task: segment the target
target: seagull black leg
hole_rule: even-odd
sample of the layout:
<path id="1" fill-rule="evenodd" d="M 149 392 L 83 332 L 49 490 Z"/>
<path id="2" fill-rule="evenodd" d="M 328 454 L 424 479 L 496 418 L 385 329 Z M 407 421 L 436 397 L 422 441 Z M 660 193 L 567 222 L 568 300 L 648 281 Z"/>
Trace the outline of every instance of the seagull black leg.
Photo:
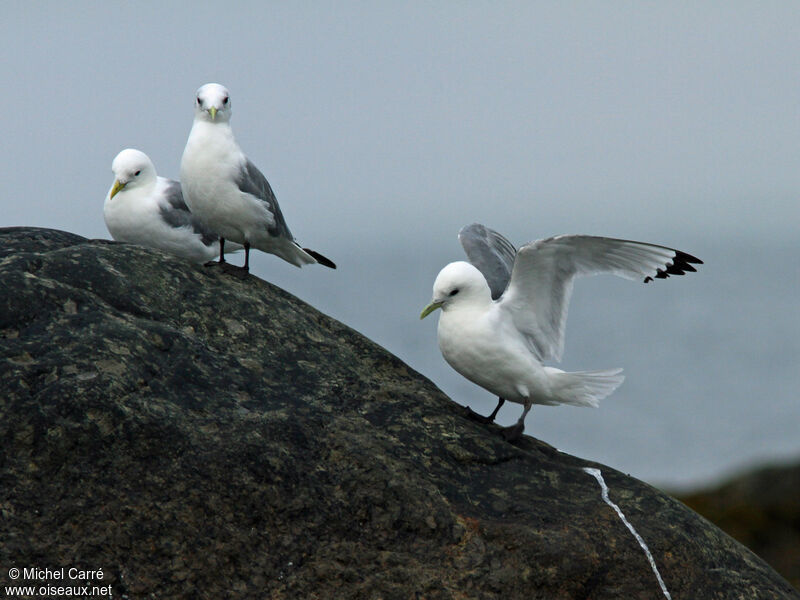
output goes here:
<path id="1" fill-rule="evenodd" d="M 249 258 L 250 246 L 251 248 L 249 241 L 245 241 L 244 243 L 245 255 L 245 262 L 243 268 L 245 273 L 249 273 Z"/>
<path id="2" fill-rule="evenodd" d="M 512 442 L 517 440 L 522 437 L 522 434 L 524 430 L 524 422 L 526 417 L 532 406 L 530 402 L 525 404 L 525 409 L 515 425 L 501 429 L 502 436 L 508 441 Z"/>
<path id="3" fill-rule="evenodd" d="M 209 261 L 204 264 L 205 267 L 222 266 L 226 262 L 224 258 L 224 238 L 220 237 L 219 242 L 220 252 L 218 261 Z"/>
<path id="4" fill-rule="evenodd" d="M 498 397 L 498 404 L 489 416 L 483 416 L 478 413 L 474 412 L 471 408 L 467 407 L 468 411 L 468 418 L 486 424 L 493 423 L 499 410 L 505 402 L 505 399 L 501 397 Z"/>
<path id="5" fill-rule="evenodd" d="M 243 245 L 245 250 L 245 261 L 244 265 L 240 267 L 232 265 L 224 261 L 221 256 L 220 264 L 224 269 L 227 272 L 241 279 L 246 278 L 249 271 L 249 259 L 250 243 L 246 240 Z"/>
<path id="6" fill-rule="evenodd" d="M 487 418 L 488 418 L 490 422 L 494 421 L 498 412 L 505 402 L 505 399 L 501 397 L 498 397 L 498 403 L 493 411 Z"/>

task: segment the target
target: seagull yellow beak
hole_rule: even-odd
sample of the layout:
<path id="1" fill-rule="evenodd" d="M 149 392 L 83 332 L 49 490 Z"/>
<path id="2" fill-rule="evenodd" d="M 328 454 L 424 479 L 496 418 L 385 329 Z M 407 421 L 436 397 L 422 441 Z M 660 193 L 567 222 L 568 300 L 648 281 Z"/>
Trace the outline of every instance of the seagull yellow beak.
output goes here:
<path id="1" fill-rule="evenodd" d="M 115 180 L 114 184 L 110 192 L 109 199 L 113 199 L 114 196 L 126 186 L 126 183 L 123 183 L 118 180 Z"/>
<path id="2" fill-rule="evenodd" d="M 433 301 L 426 306 L 423 310 L 420 315 L 420 319 L 423 319 L 431 313 L 441 307 L 443 303 L 442 301 Z"/>
<path id="3" fill-rule="evenodd" d="M 213 106 L 209 108 L 209 112 L 212 120 L 216 120 L 215 119 L 217 113 L 217 109 Z"/>

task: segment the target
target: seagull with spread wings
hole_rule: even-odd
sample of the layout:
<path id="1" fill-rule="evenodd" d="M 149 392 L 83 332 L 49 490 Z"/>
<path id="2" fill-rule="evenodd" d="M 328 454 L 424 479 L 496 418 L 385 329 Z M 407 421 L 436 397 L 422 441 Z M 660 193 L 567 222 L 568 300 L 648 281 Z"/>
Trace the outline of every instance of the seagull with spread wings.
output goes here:
<path id="1" fill-rule="evenodd" d="M 510 441 L 518 439 L 524 430 L 524 421 L 533 404 L 548 405 L 566 404 L 595 407 L 623 382 L 622 369 L 568 372 L 542 364 L 547 360 L 560 361 L 563 352 L 566 317 L 574 280 L 577 276 L 610 273 L 628 279 L 642 279 L 645 283 L 697 270 L 691 265 L 703 263 L 700 259 L 681 251 L 653 244 L 587 235 L 561 235 L 528 243 L 518 250 L 502 235 L 480 224 L 472 224 L 460 230 L 459 239 L 470 261 L 451 262 L 441 270 L 434 283 L 432 301 L 422 310 L 421 319 L 437 309 L 443 310 L 438 325 L 438 343 L 445 360 L 464 377 L 498 396 L 498 405 L 488 418 L 470 413 L 483 422 L 492 422 L 506 399 L 523 405 L 524 410 L 516 424 L 503 430 L 504 437 Z"/>

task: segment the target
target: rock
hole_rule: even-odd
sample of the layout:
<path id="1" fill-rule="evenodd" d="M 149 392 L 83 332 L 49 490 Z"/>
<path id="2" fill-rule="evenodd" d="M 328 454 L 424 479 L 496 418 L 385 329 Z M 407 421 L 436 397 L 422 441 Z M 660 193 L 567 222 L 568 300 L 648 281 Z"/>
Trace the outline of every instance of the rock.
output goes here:
<path id="1" fill-rule="evenodd" d="M 599 481 L 585 469 L 598 468 L 612 500 L 647 546 L 666 588 L 674 598 L 800 598 L 791 587 L 755 555 L 677 501 L 647 485 L 607 467 L 567 455 L 530 437 L 510 446 L 494 430 L 471 421 L 429 381 L 357 333 L 255 276 L 242 281 L 152 250 L 37 228 L 0 229 L 0 434 L 4 448 L 0 464 L 0 577 L 13 567 L 101 569 L 116 598 L 368 598 L 372 599 L 665 598 L 644 550 L 612 506 L 603 500 Z"/>
<path id="2" fill-rule="evenodd" d="M 800 463 L 792 465 L 765 467 L 733 478 L 729 481 L 712 489 L 698 491 L 681 497 L 682 501 L 762 557 L 798 589 L 800 589 Z"/>

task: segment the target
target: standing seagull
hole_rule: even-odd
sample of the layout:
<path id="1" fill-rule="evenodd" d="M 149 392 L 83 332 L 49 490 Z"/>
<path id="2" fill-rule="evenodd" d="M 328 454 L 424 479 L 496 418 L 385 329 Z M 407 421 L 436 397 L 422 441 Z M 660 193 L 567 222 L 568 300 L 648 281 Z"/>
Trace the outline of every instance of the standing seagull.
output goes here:
<path id="1" fill-rule="evenodd" d="M 219 84 L 209 83 L 198 89 L 195 102 L 195 119 L 182 158 L 180 171 L 184 195 L 189 208 L 210 227 L 220 235 L 219 265 L 242 276 L 249 271 L 249 253 L 251 246 L 276 255 L 299 267 L 305 264 L 318 263 L 331 268 L 336 268 L 334 263 L 317 252 L 302 247 L 296 243 L 285 221 L 275 196 L 266 178 L 245 155 L 237 144 L 230 126 L 231 106 L 229 91 Z M 242 244 L 246 250 L 244 267 L 234 267 L 225 262 L 223 250 L 226 239 Z"/>
<path id="2" fill-rule="evenodd" d="M 113 159 L 112 166 L 115 180 L 106 197 L 103 213 L 106 225 L 114 240 L 157 248 L 194 262 L 205 262 L 217 256 L 220 251 L 219 236 L 210 230 L 206 225 L 190 212 L 183 199 L 179 182 L 158 176 L 150 157 L 137 149 L 124 149 Z M 242 249 L 237 243 L 228 247 L 229 252 Z"/>
<path id="3" fill-rule="evenodd" d="M 497 408 L 487 417 L 476 417 L 483 422 L 492 422 L 505 400 L 523 404 L 524 410 L 516 425 L 502 429 L 504 437 L 510 441 L 518 439 L 524 430 L 524 420 L 533 404 L 550 405 L 566 404 L 595 407 L 623 382 L 622 369 L 595 371 L 567 372 L 541 364 L 546 359 L 561 360 L 567 310 L 575 276 L 610 273 L 629 279 L 643 278 L 644 282 L 697 270 L 692 265 L 703 261 L 683 252 L 654 244 L 582 235 L 563 235 L 531 242 L 518 250 L 500 234 L 480 224 L 472 224 L 460 230 L 459 239 L 471 263 L 461 261 L 450 263 L 440 271 L 434 283 L 432 301 L 420 314 L 421 319 L 440 307 L 443 311 L 438 324 L 438 343 L 444 358 L 460 374 L 499 397 Z"/>

